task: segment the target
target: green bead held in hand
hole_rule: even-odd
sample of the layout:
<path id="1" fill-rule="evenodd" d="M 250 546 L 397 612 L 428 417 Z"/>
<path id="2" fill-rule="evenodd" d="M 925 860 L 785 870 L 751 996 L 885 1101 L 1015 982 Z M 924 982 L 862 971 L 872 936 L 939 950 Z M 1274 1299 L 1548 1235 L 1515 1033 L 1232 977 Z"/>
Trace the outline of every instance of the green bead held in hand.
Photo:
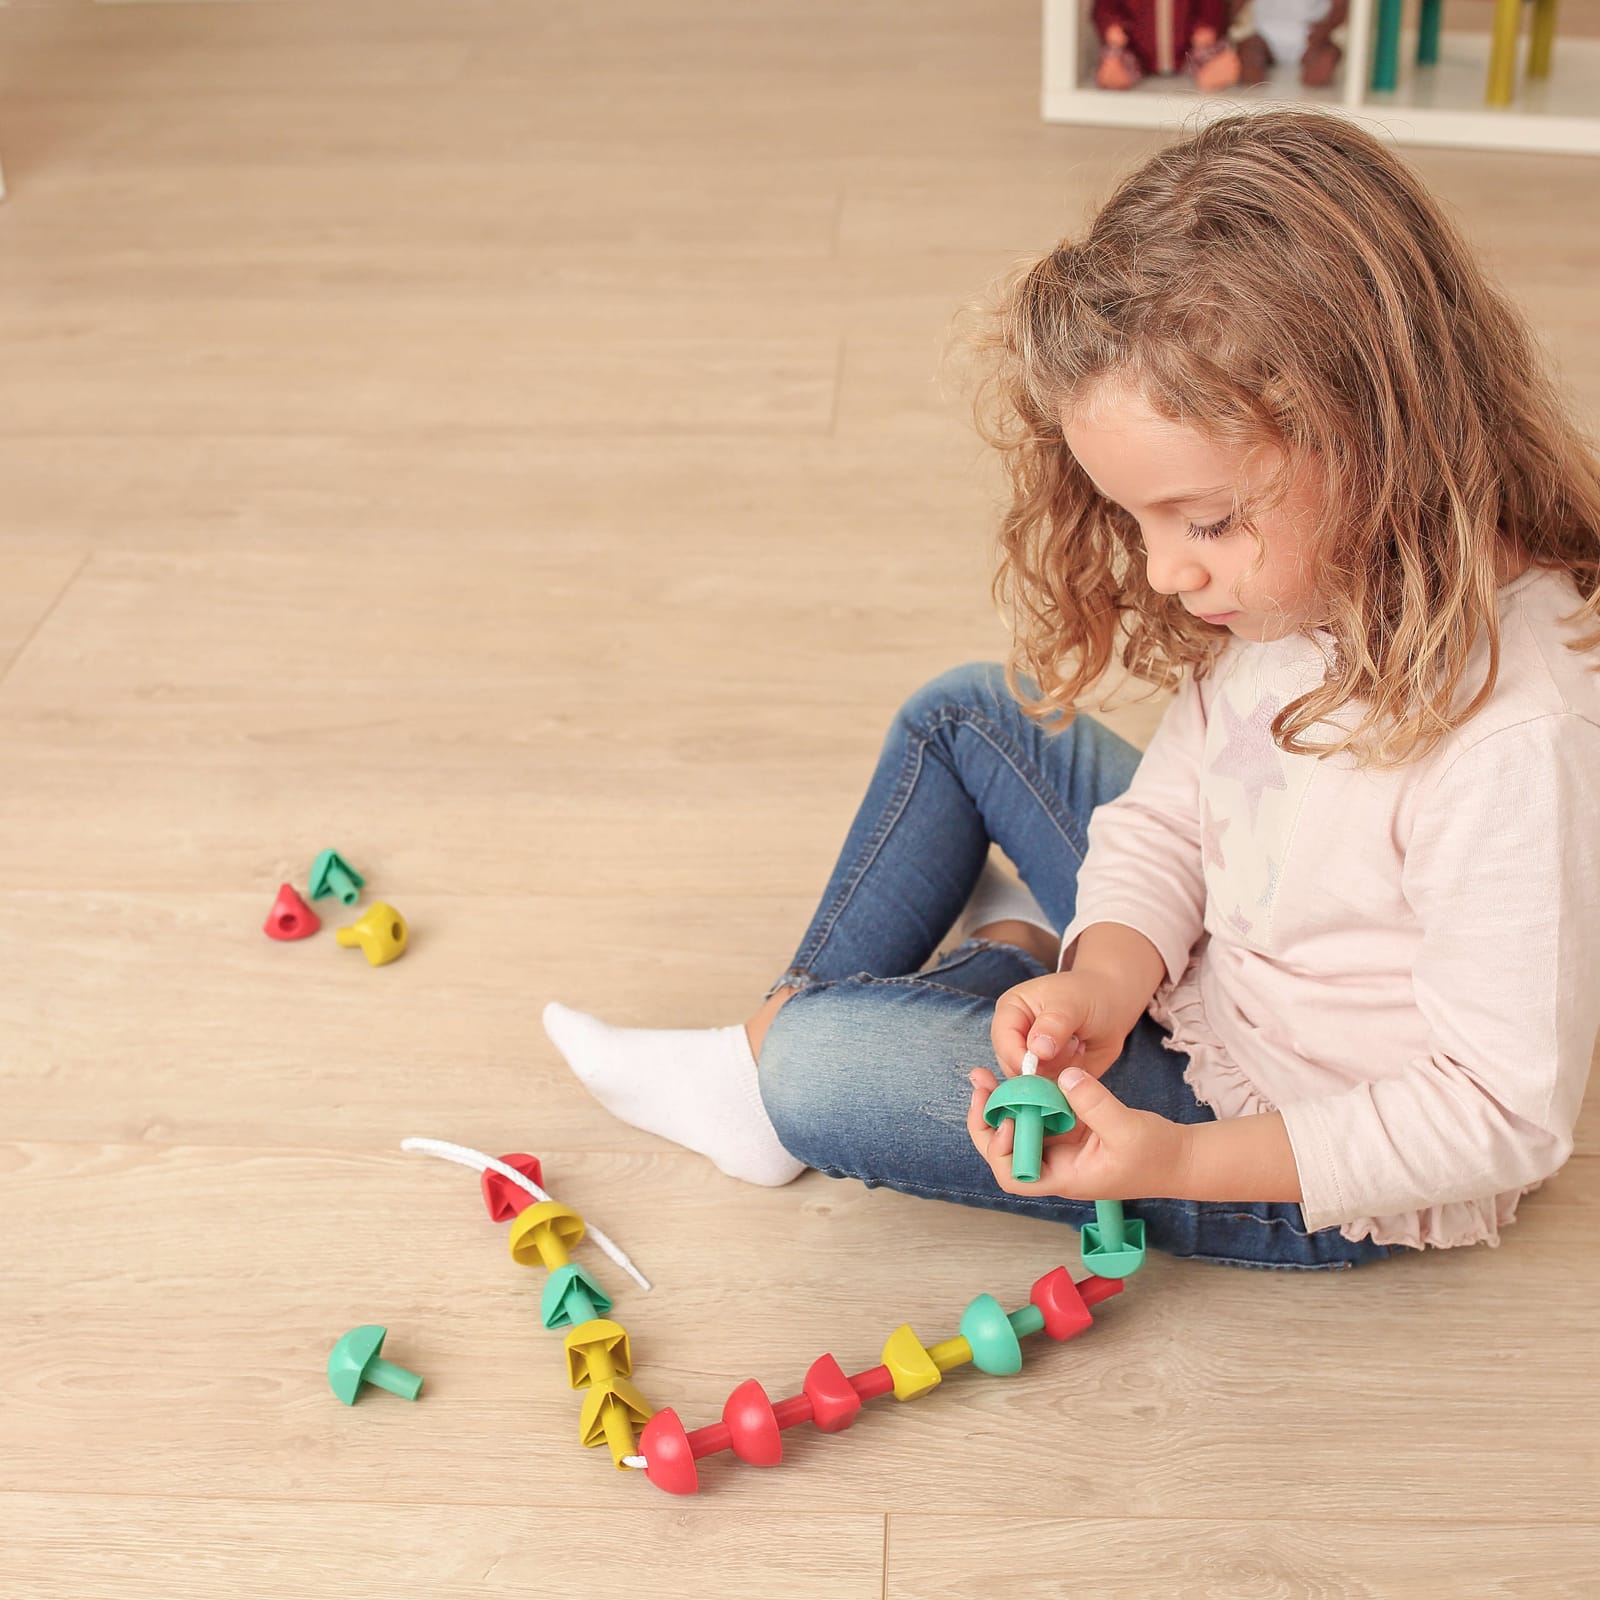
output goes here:
<path id="1" fill-rule="evenodd" d="M 1024 1055 L 1021 1076 L 1003 1080 L 990 1095 L 983 1112 L 987 1125 L 997 1128 L 1003 1119 L 1011 1118 L 1015 1126 L 1011 1168 L 1013 1178 L 1021 1182 L 1036 1182 L 1041 1174 L 1043 1137 L 1070 1131 L 1076 1124 L 1075 1116 L 1056 1082 L 1037 1077 L 1038 1058 L 1031 1050 Z"/>

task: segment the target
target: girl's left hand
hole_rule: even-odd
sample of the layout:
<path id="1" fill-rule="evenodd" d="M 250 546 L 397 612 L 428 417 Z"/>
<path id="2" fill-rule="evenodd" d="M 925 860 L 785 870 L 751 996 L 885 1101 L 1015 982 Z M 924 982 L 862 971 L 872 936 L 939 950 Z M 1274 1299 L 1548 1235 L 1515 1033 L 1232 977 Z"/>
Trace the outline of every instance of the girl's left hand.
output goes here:
<path id="1" fill-rule="evenodd" d="M 1152 1112 L 1139 1111 L 1121 1102 L 1100 1080 L 1071 1067 L 1058 1080 L 1078 1123 L 1069 1133 L 1045 1138 L 1039 1181 L 1023 1184 L 1010 1175 L 1015 1126 L 1008 1118 L 993 1130 L 984 1122 L 983 1109 L 998 1080 L 986 1069 L 975 1069 L 968 1077 L 974 1088 L 967 1121 L 972 1142 L 990 1166 L 1001 1190 L 1016 1195 L 1047 1195 L 1083 1201 L 1181 1197 L 1189 1144 L 1184 1126 Z"/>

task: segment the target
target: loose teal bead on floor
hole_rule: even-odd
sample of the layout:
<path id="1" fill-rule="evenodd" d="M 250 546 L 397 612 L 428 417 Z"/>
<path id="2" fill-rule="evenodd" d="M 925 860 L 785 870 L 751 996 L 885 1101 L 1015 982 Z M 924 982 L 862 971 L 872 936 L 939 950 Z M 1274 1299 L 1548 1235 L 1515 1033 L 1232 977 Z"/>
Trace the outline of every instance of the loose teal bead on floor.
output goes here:
<path id="1" fill-rule="evenodd" d="M 332 848 L 321 851 L 313 862 L 308 886 L 309 898 L 314 901 L 331 893 L 347 906 L 355 905 L 365 881 L 364 877 L 359 873 Z"/>
<path id="2" fill-rule="evenodd" d="M 416 1399 L 424 1381 L 419 1375 L 383 1358 L 381 1352 L 387 1329 L 380 1325 L 363 1325 L 351 1330 L 338 1340 L 328 1358 L 327 1373 L 330 1386 L 335 1395 L 347 1405 L 354 1404 L 363 1384 L 372 1384 L 412 1402 Z"/>

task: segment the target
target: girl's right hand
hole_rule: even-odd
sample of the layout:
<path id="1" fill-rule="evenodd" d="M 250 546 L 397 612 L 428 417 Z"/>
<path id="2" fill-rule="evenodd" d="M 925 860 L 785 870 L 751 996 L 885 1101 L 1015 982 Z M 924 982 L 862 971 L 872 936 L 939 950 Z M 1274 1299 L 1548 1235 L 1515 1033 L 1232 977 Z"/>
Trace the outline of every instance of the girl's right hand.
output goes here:
<path id="1" fill-rule="evenodd" d="M 1120 1055 L 1127 1036 L 1144 1010 L 1107 975 L 1094 971 L 1068 971 L 1049 974 L 1023 982 L 999 996 L 991 1026 L 991 1042 L 999 1065 L 1006 1076 L 1019 1075 L 1024 1054 L 1030 1050 L 1038 1057 L 1040 1075 L 1056 1079 L 1067 1067 L 1078 1066 L 1098 1079 Z"/>

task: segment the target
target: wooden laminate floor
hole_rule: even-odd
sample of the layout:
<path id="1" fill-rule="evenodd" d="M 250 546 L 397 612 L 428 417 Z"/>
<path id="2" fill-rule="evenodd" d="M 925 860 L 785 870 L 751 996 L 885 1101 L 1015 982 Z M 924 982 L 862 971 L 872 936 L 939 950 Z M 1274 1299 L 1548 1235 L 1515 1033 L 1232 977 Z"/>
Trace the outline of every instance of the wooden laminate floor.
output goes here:
<path id="1" fill-rule="evenodd" d="M 632 1025 L 701 1026 L 745 1017 L 794 949 L 899 701 L 944 667 L 1005 651 L 987 591 L 998 480 L 968 424 L 946 349 L 954 314 L 1014 258 L 1074 226 L 1155 137 L 1038 121 L 1038 7 L 1012 0 L 326 1 L 0 7 L 0 591 L 0 1595 L 25 1600 L 334 1600 L 643 1594 L 713 1599 L 1597 1595 L 1600 1126 L 1591 1094 L 1575 1155 L 1494 1250 L 1444 1252 L 1351 1274 L 1249 1273 L 1154 1257 L 1091 1334 L 1001 1381 L 963 1372 L 915 1407 L 881 1402 L 844 1437 L 795 1433 L 777 1471 L 708 1465 L 706 1494 L 678 1502 L 579 1447 L 559 1349 L 463 1171 L 398 1150 L 411 1133 L 541 1154 L 551 1187 L 621 1241 L 656 1284 L 644 1295 L 584 1246 L 632 1333 L 641 1386 L 697 1425 L 748 1375 L 786 1394 L 821 1350 L 866 1367 L 899 1321 L 942 1338 L 979 1289 L 1012 1304 L 1077 1242 L 1058 1228 L 824 1180 L 756 1192 L 602 1113 L 571 1083 L 537 1023 L 550 997 Z M 1412 151 L 1561 357 L 1580 405 L 1600 408 L 1597 165 L 1581 159 Z M 330 936 L 279 946 L 259 932 L 274 892 L 327 844 L 344 849 L 415 929 L 405 960 L 374 971 Z M 426 1381 L 421 1401 L 334 1402 L 321 1369 L 335 1335 L 369 1321 Z M 1158 707 L 1117 714 L 1142 740 Z"/>

